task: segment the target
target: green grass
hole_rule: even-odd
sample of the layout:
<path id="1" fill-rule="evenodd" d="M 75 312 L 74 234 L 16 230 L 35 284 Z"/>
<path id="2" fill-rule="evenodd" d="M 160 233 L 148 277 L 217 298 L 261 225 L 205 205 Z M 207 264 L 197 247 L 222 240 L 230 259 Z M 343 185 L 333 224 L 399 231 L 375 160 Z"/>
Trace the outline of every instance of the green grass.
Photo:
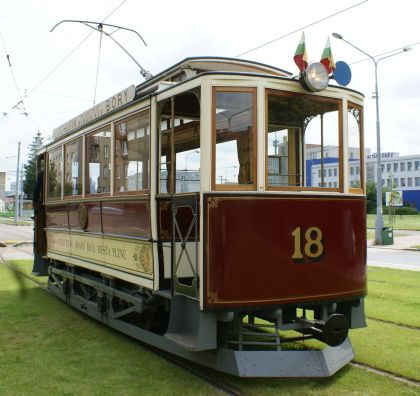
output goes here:
<path id="1" fill-rule="evenodd" d="M 420 214 L 415 215 L 395 215 L 395 223 L 391 224 L 394 229 L 411 230 L 420 230 Z M 367 228 L 375 229 L 375 214 L 367 214 Z M 389 216 L 384 215 L 384 220 L 385 226 L 389 226 Z"/>
<path id="2" fill-rule="evenodd" d="M 21 295 L 19 284 L 12 273 L 5 266 L 0 265 L 0 395 L 7 395 L 151 395 L 211 395 L 216 393 L 211 387 L 181 369 L 174 366 L 142 347 L 135 341 L 118 333 L 74 310 L 44 291 L 25 281 L 25 293 Z"/>
<path id="3" fill-rule="evenodd" d="M 368 296 L 366 300 L 366 315 L 379 319 L 392 321 L 403 324 L 420 327 L 420 272 L 399 270 L 375 267 L 368 267 Z"/>
<path id="4" fill-rule="evenodd" d="M 19 286 L 10 271 L 0 264 L 0 395 L 117 395 L 214 395 L 215 391 L 198 379 L 158 357 L 131 339 L 126 337 L 74 310 L 46 292 L 25 281 L 25 295 L 20 294 Z M 241 379 L 208 370 L 209 374 L 240 391 L 243 395 L 383 395 L 387 394 L 404 395 L 420 394 L 420 390 L 358 368 L 347 366 L 331 378 L 319 379 Z M 419 357 L 415 350 L 419 345 L 419 336 L 405 329 L 396 329 L 390 325 L 369 321 L 369 328 L 352 331 L 351 336 L 355 346 L 358 361 L 365 362 L 397 372 L 402 372 L 409 377 L 418 378 L 415 371 L 420 365 Z M 391 291 L 400 284 L 407 286 L 416 285 L 417 279 L 405 277 L 406 271 L 380 270 L 369 270 L 369 277 L 377 282 L 369 282 L 369 288 L 373 293 L 377 287 L 387 285 L 381 292 L 384 296 L 384 301 L 391 297 Z M 27 272 L 31 270 L 31 262 L 24 260 L 14 262 L 15 266 Z M 376 316 L 376 308 L 367 302 L 368 315 Z M 402 314 L 407 310 L 404 304 L 401 308 Z M 415 295 L 407 294 L 412 299 Z"/>

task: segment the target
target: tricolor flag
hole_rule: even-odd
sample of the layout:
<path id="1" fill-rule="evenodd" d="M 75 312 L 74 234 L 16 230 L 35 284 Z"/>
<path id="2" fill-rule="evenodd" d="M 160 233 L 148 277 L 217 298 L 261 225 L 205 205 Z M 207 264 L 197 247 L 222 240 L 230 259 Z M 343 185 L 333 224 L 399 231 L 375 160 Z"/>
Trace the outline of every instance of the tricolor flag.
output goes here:
<path id="1" fill-rule="evenodd" d="M 335 64 L 331 49 L 329 37 L 328 37 L 321 57 L 321 61 L 320 61 L 325 67 L 328 73 L 328 74 L 332 73 L 335 68 Z"/>
<path id="2" fill-rule="evenodd" d="M 298 67 L 301 72 L 305 70 L 307 68 L 308 64 L 305 42 L 305 36 L 303 31 L 302 35 L 299 43 L 296 49 L 296 51 L 294 57 L 294 61 Z"/>

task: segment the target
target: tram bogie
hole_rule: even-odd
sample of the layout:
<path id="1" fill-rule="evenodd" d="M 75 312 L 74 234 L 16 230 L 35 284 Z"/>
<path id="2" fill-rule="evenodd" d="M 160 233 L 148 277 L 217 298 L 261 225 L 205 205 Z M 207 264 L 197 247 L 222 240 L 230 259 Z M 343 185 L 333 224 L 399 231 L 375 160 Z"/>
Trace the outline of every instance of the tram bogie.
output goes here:
<path id="1" fill-rule="evenodd" d="M 350 361 L 355 354 L 347 337 L 349 329 L 365 326 L 363 299 L 366 293 L 366 252 L 363 127 L 363 97 L 358 92 L 332 85 L 321 92 L 308 93 L 297 80 L 283 70 L 253 62 L 220 58 L 189 58 L 136 87 L 130 87 L 54 130 L 54 141 L 39 152 L 40 182 L 43 186 L 35 215 L 35 271 L 49 275 L 49 290 L 67 303 L 120 331 L 157 347 L 207 366 L 239 376 L 329 376 Z M 286 350 L 288 343 L 316 338 L 327 346 L 322 350 Z"/>

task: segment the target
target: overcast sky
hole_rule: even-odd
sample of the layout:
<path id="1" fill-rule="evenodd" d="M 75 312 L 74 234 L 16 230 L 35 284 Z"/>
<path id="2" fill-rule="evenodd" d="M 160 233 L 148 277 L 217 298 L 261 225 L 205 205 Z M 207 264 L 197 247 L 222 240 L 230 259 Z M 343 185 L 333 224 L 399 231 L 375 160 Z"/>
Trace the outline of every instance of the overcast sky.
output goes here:
<path id="1" fill-rule="evenodd" d="M 302 0 L 293 2 L 276 0 L 253 1 L 245 0 L 180 1 L 106 0 L 73 1 L 53 0 L 0 0 L 1 9 L 0 18 L 0 171 L 8 171 L 14 178 L 18 140 L 22 143 L 23 163 L 30 144 L 38 129 L 47 140 L 54 128 L 92 106 L 95 99 L 97 103 L 132 84 L 140 84 L 143 80 L 135 63 L 109 38 L 103 37 L 97 76 L 100 34 L 83 25 L 71 23 L 61 25 L 50 33 L 51 28 L 63 19 L 100 21 L 120 25 L 138 31 L 147 43 L 146 48 L 137 36 L 131 33 L 120 31 L 113 35 L 138 61 L 144 68 L 155 74 L 187 57 L 208 55 L 232 57 L 280 37 L 286 37 L 239 57 L 265 63 L 297 73 L 293 58 L 303 27 L 353 6 L 355 7 L 304 29 L 309 60 L 319 60 L 327 38 L 333 32 L 337 32 L 372 56 L 420 42 L 419 15 L 419 2 L 415 0 L 342 0 L 338 2 L 322 0 Z M 379 86 L 382 151 L 395 151 L 401 154 L 420 154 L 420 45 L 414 45 L 412 50 L 379 62 Z M 335 61 L 344 60 L 351 65 L 353 77 L 349 87 L 365 94 L 365 146 L 376 152 L 374 84 L 374 69 L 372 60 L 358 62 L 366 57 L 343 42 L 330 37 Z M 15 107 L 22 96 L 24 106 Z M 12 67 L 8 64 L 7 53 Z"/>

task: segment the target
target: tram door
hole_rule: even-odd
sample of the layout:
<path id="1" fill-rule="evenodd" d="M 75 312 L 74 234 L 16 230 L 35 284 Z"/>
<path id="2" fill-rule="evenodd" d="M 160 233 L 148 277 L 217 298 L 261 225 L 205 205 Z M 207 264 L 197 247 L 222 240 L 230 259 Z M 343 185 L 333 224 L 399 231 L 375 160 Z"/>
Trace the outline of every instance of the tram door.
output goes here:
<path id="1" fill-rule="evenodd" d="M 196 299 L 199 295 L 198 290 L 199 284 L 198 261 L 199 226 L 200 156 L 200 115 L 199 90 L 194 90 L 173 97 L 159 104 L 159 158 L 158 187 L 159 193 L 157 197 L 159 237 L 158 247 L 159 251 L 160 281 L 161 289 L 171 290 L 172 295 L 181 294 Z"/>
<path id="2" fill-rule="evenodd" d="M 33 196 L 34 222 L 34 259 L 33 274 L 44 276 L 48 274 L 48 263 L 44 257 L 46 253 L 46 247 L 45 220 L 44 193 L 45 173 L 45 153 L 38 156 L 36 167 L 37 172 Z"/>

